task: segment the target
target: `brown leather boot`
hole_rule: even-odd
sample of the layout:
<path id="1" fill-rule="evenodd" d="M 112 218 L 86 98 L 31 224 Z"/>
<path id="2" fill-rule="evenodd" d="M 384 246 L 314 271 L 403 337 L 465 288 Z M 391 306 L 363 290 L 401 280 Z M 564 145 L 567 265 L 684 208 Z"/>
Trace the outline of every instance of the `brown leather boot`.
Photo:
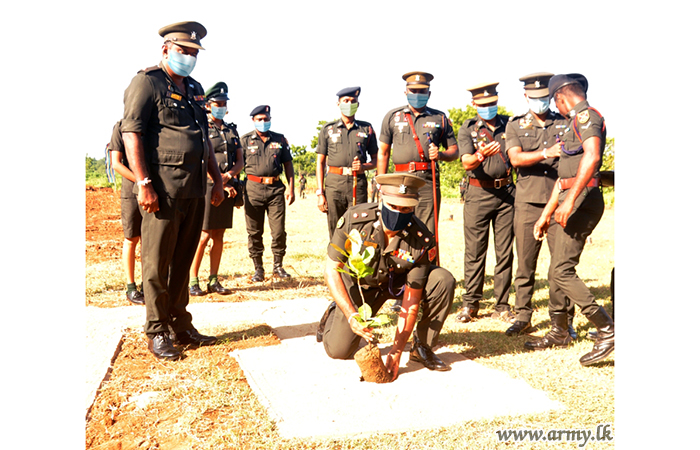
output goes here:
<path id="1" fill-rule="evenodd" d="M 587 317 L 592 324 L 597 328 L 597 336 L 593 347 L 591 351 L 580 358 L 580 363 L 584 366 L 591 365 L 606 358 L 614 349 L 614 322 L 603 307 L 599 307 L 594 313 Z"/>
<path id="2" fill-rule="evenodd" d="M 524 346 L 526 350 L 543 350 L 556 347 L 566 347 L 573 341 L 568 331 L 567 311 L 562 312 L 550 312 L 551 323 L 552 325 L 551 330 L 542 338 L 532 341 L 525 342 Z"/>

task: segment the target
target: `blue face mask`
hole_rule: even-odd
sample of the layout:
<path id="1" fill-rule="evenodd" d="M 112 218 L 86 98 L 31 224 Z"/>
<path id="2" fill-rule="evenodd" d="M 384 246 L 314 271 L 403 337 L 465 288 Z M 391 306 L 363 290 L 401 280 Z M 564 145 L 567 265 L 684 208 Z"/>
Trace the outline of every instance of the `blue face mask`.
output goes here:
<path id="1" fill-rule="evenodd" d="M 429 94 L 419 93 L 412 93 L 408 92 L 407 95 L 407 100 L 410 106 L 417 109 L 420 109 L 426 106 L 429 98 Z"/>
<path id="2" fill-rule="evenodd" d="M 269 130 L 271 126 L 271 121 L 267 121 L 263 122 L 254 122 L 256 130 L 262 133 L 269 131 Z"/>
<path id="3" fill-rule="evenodd" d="M 403 213 L 390 209 L 382 203 L 381 219 L 386 228 L 392 231 L 398 231 L 404 229 L 408 224 L 410 222 L 414 212 L 408 213 Z"/>
<path id="4" fill-rule="evenodd" d="M 548 96 L 543 98 L 529 98 L 528 101 L 530 110 L 536 114 L 541 114 L 549 110 L 549 105 Z"/>
<path id="5" fill-rule="evenodd" d="M 222 121 L 227 112 L 227 107 L 225 106 L 221 107 L 213 105 L 211 105 L 211 115 L 215 118 Z"/>
<path id="6" fill-rule="evenodd" d="M 176 74 L 182 77 L 186 77 L 190 75 L 194 68 L 196 64 L 197 58 L 194 56 L 182 54 L 171 48 L 168 52 L 168 64 L 172 71 Z"/>
<path id="7" fill-rule="evenodd" d="M 494 106 L 484 107 L 477 107 L 477 112 L 480 117 L 485 120 L 490 120 L 494 118 L 496 116 L 498 107 L 497 105 L 492 105 Z"/>

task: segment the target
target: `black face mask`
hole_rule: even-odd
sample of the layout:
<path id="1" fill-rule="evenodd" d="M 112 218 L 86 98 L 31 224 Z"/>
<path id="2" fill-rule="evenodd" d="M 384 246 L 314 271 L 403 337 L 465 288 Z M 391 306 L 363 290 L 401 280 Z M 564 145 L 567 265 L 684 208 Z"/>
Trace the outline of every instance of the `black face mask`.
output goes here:
<path id="1" fill-rule="evenodd" d="M 410 222 L 414 212 L 406 213 L 402 213 L 398 211 L 394 211 L 388 208 L 383 204 L 382 205 L 381 218 L 383 223 L 389 230 L 394 231 L 398 231 L 404 229 L 408 224 Z"/>

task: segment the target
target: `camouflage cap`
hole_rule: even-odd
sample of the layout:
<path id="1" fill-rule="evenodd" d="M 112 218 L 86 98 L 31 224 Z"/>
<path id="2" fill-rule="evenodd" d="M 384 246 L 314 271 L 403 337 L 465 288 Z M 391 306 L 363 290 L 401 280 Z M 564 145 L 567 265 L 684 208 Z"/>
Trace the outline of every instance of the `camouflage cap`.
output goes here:
<path id="1" fill-rule="evenodd" d="M 415 207 L 418 203 L 419 195 L 418 190 L 425 185 L 425 181 L 419 177 L 408 173 L 392 173 L 388 174 L 378 175 L 375 177 L 377 184 L 381 185 L 380 190 L 383 198 L 388 203 L 399 206 Z"/>
<path id="2" fill-rule="evenodd" d="M 206 36 L 207 32 L 206 28 L 198 22 L 190 21 L 176 23 L 163 27 L 159 31 L 159 35 L 163 37 L 165 41 L 171 41 L 180 46 L 192 47 L 203 50 L 205 49 L 201 45 L 200 40 Z"/>

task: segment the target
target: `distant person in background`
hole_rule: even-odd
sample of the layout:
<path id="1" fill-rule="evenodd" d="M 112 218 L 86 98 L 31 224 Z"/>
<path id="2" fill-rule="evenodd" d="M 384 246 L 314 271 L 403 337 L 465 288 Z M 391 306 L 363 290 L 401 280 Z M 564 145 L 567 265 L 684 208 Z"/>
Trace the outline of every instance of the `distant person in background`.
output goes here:
<path id="1" fill-rule="evenodd" d="M 563 116 L 569 118 L 569 126 L 562 138 L 561 153 L 558 171 L 559 180 L 533 231 L 536 238 L 543 239 L 550 228 L 556 228 L 555 251 L 551 259 L 550 281 L 560 287 L 566 296 L 579 306 L 583 315 L 597 328 L 597 338 L 592 350 L 580 358 L 580 362 L 584 367 L 605 359 L 614 349 L 614 322 L 603 307 L 598 305 L 593 294 L 575 272 L 587 239 L 602 218 L 604 206 L 599 173 L 606 141 L 605 121 L 600 113 L 589 105 L 587 98 L 588 81 L 582 74 L 557 74 L 549 80 L 549 97 Z M 552 316 L 551 330 L 542 338 L 526 342 L 524 347 L 529 350 L 539 350 L 570 345 L 571 339 L 567 331 L 566 305 L 560 298 L 550 297 L 549 311 L 560 314 Z"/>
<path id="2" fill-rule="evenodd" d="M 376 180 L 376 176 L 377 174 L 375 169 L 371 182 L 371 202 L 373 203 L 377 202 L 378 198 L 378 189 Z"/>
<path id="3" fill-rule="evenodd" d="M 243 154 L 237 129 L 235 124 L 224 122 L 223 118 L 227 115 L 228 88 L 224 82 L 218 82 L 206 92 L 206 109 L 208 113 L 209 137 L 213 147 L 217 165 L 220 171 L 226 194 L 226 199 L 218 206 L 212 206 L 211 201 L 213 186 L 211 178 L 207 178 L 207 189 L 202 230 L 198 246 L 190 270 L 190 280 L 189 293 L 193 296 L 203 296 L 210 292 L 222 295 L 230 295 L 232 291 L 222 286 L 217 278 L 223 251 L 224 237 L 226 229 L 232 228 L 232 218 L 237 194 L 234 184 L 238 182 L 237 178 L 243 167 Z M 210 251 L 210 272 L 206 293 L 199 287 L 198 273 L 205 250 L 209 240 L 213 241 Z"/>
<path id="4" fill-rule="evenodd" d="M 135 177 L 128 164 L 121 134 L 121 120 L 114 125 L 111 141 L 108 145 L 111 164 L 114 170 L 122 176 L 122 183 L 120 196 L 121 202 L 121 220 L 124 236 L 122 255 L 122 266 L 126 277 L 127 285 L 126 297 L 132 304 L 145 305 L 143 293 L 137 287 L 135 281 L 135 259 L 136 247 L 140 240 L 142 217 L 135 194 L 133 192 Z"/>
<path id="5" fill-rule="evenodd" d="M 464 203 L 465 196 L 468 183 L 467 182 L 466 177 L 463 177 L 459 184 L 460 203 Z"/>
<path id="6" fill-rule="evenodd" d="M 366 203 L 368 199 L 368 186 L 365 172 L 376 168 L 377 141 L 375 131 L 370 123 L 354 119 L 359 105 L 360 86 L 341 89 L 337 94 L 338 104 L 342 119 L 325 124 L 318 135 L 316 175 L 318 184 L 317 195 L 317 205 L 320 211 L 327 214 L 327 221 L 330 239 L 337 226 L 338 221 L 349 207 L 353 205 L 353 197 L 356 204 Z"/>
<path id="7" fill-rule="evenodd" d="M 271 236 L 271 248 L 273 255 L 273 274 L 282 279 L 292 277 L 283 269 L 283 259 L 286 253 L 287 243 L 287 234 L 285 230 L 286 211 L 285 198 L 290 206 L 295 201 L 294 182 L 294 171 L 289 143 L 283 134 L 271 131 L 270 105 L 260 105 L 250 112 L 255 129 L 241 137 L 241 144 L 243 148 L 246 178 L 245 187 L 245 204 L 246 226 L 248 234 L 248 250 L 255 269 L 251 282 L 263 282 L 266 274 L 263 265 L 263 246 L 264 219 L 267 213 Z M 287 191 L 280 177 L 284 172 L 289 186 Z"/>
<path id="8" fill-rule="evenodd" d="M 306 186 L 307 181 L 305 175 L 302 173 L 299 180 L 299 192 L 300 198 L 305 199 L 306 196 L 305 192 Z"/>

